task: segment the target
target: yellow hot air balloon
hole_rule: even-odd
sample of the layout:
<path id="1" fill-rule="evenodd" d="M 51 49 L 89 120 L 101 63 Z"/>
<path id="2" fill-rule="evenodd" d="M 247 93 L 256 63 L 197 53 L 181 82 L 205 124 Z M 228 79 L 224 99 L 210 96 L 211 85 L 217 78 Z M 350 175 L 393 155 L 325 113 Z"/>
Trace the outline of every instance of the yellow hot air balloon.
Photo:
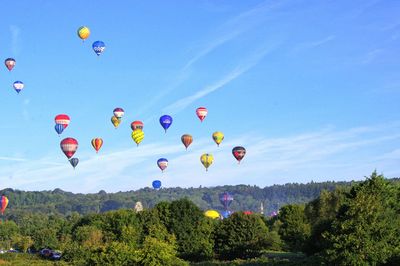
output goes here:
<path id="1" fill-rule="evenodd" d="M 111 119 L 111 121 L 115 128 L 117 128 L 119 125 L 121 121 L 121 120 L 114 116 L 112 116 Z"/>
<path id="2" fill-rule="evenodd" d="M 222 132 L 216 131 L 218 132 L 214 132 L 212 135 L 212 137 L 215 143 L 219 146 L 219 145 L 224 139 L 224 134 Z"/>
<path id="3" fill-rule="evenodd" d="M 138 146 L 140 142 L 144 139 L 144 133 L 141 129 L 137 129 L 133 131 L 131 135 L 132 138 L 137 145 Z"/>
<path id="4" fill-rule="evenodd" d="M 208 210 L 204 212 L 204 214 L 205 216 L 210 218 L 215 219 L 221 218 L 221 215 L 215 210 Z"/>
<path id="5" fill-rule="evenodd" d="M 213 155 L 211 154 L 206 154 L 208 153 L 204 154 L 200 157 L 201 164 L 202 163 L 206 169 L 206 171 L 208 171 L 208 167 L 213 163 Z"/>
<path id="6" fill-rule="evenodd" d="M 83 41 L 88 38 L 90 34 L 90 32 L 89 28 L 85 26 L 81 26 L 77 31 L 77 33 L 80 39 L 81 38 Z"/>

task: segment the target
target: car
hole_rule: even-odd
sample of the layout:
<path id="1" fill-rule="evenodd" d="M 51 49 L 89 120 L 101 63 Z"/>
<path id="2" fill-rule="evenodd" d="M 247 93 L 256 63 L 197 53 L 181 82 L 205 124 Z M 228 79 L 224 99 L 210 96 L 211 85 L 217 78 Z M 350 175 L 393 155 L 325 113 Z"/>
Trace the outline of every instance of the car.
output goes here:
<path id="1" fill-rule="evenodd" d="M 50 255 L 50 259 L 55 260 L 60 260 L 62 255 L 62 254 L 61 252 L 53 251 L 51 257 Z"/>
<path id="2" fill-rule="evenodd" d="M 47 248 L 44 248 L 46 249 L 42 249 L 40 252 L 40 255 L 46 258 L 50 258 L 52 254 L 52 250 Z"/>

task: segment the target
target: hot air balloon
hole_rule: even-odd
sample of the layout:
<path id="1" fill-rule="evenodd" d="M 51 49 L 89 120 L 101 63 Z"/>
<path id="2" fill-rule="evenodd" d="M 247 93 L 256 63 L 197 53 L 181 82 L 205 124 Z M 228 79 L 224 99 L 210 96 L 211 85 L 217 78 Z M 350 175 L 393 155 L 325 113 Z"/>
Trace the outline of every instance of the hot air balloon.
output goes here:
<path id="1" fill-rule="evenodd" d="M 233 199 L 232 195 L 227 192 L 225 192 L 220 194 L 219 195 L 219 200 L 224 207 L 224 208 L 226 211 L 231 203 L 232 203 Z"/>
<path id="2" fill-rule="evenodd" d="M 92 48 L 94 51 L 98 56 L 103 53 L 105 49 L 105 45 L 104 42 L 100 41 L 96 41 L 92 44 Z"/>
<path id="3" fill-rule="evenodd" d="M 120 119 L 121 118 L 124 116 L 124 110 L 121 108 L 118 107 L 114 109 L 113 112 L 115 117 Z"/>
<path id="4" fill-rule="evenodd" d="M 70 121 L 70 119 L 68 115 L 64 114 L 60 114 L 55 117 L 55 122 L 56 124 L 60 124 L 63 125 L 64 129 L 69 125 Z"/>
<path id="5" fill-rule="evenodd" d="M 134 141 L 137 145 L 138 146 L 140 142 L 144 139 L 144 132 L 142 130 L 138 129 L 136 130 L 134 130 L 131 134 L 131 136 Z"/>
<path id="6" fill-rule="evenodd" d="M 250 215 L 254 213 L 251 211 L 243 211 L 243 214 L 248 215 Z"/>
<path id="7" fill-rule="evenodd" d="M 157 160 L 157 164 L 160 169 L 162 170 L 162 172 L 167 168 L 168 164 L 168 160 L 165 158 L 161 158 Z"/>
<path id="8" fill-rule="evenodd" d="M 188 146 L 191 144 L 193 140 L 192 136 L 188 134 L 185 134 L 181 136 L 181 140 L 184 145 L 187 151 Z"/>
<path id="9" fill-rule="evenodd" d="M 201 155 L 200 160 L 202 164 L 203 164 L 206 169 L 206 171 L 208 171 L 208 167 L 213 163 L 213 155 L 211 154 L 206 154 L 208 153 Z"/>
<path id="10" fill-rule="evenodd" d="M 85 26 L 82 26 L 78 28 L 77 33 L 78 37 L 84 41 L 85 40 L 89 37 L 90 33 L 90 32 L 89 28 Z"/>
<path id="11" fill-rule="evenodd" d="M 215 210 L 208 210 L 204 212 L 204 214 L 205 216 L 213 219 L 217 219 L 221 218 L 221 215 Z"/>
<path id="12" fill-rule="evenodd" d="M 5 65 L 10 72 L 14 67 L 16 63 L 15 59 L 11 58 L 7 58 L 5 61 Z"/>
<path id="13" fill-rule="evenodd" d="M 224 219 L 229 218 L 229 217 L 232 213 L 232 211 L 227 210 L 223 210 L 221 213 L 221 215 Z"/>
<path id="14" fill-rule="evenodd" d="M 2 197 L 1 195 L 0 202 L 0 208 L 1 206 L 0 211 L 3 216 L 5 210 L 7 206 L 9 201 L 7 197 L 3 195 Z"/>
<path id="15" fill-rule="evenodd" d="M 70 163 L 73 167 L 75 170 L 75 168 L 78 164 L 79 163 L 79 159 L 77 158 L 72 158 L 68 161 L 70 161 Z"/>
<path id="16" fill-rule="evenodd" d="M 143 130 L 144 126 L 143 122 L 139 121 L 135 121 L 131 123 L 131 128 L 133 131 L 137 129 Z"/>
<path id="17" fill-rule="evenodd" d="M 161 188 L 161 181 L 159 180 L 154 180 L 152 183 L 153 188 L 156 189 L 156 190 Z"/>
<path id="18" fill-rule="evenodd" d="M 200 107 L 196 109 L 196 113 L 201 122 L 204 120 L 208 113 L 208 110 L 204 107 Z"/>
<path id="19" fill-rule="evenodd" d="M 212 137 L 215 143 L 219 146 L 219 145 L 224 139 L 224 134 L 222 132 L 216 131 L 218 132 L 214 132 L 212 135 Z"/>
<path id="20" fill-rule="evenodd" d="M 56 124 L 55 126 L 55 130 L 58 134 L 59 135 L 63 132 L 64 128 L 65 127 L 61 124 Z"/>
<path id="21" fill-rule="evenodd" d="M 17 93 L 21 93 L 20 92 L 24 87 L 24 83 L 20 81 L 16 81 L 13 83 L 13 87 Z"/>
<path id="22" fill-rule="evenodd" d="M 112 116 L 111 119 L 111 121 L 115 128 L 117 128 L 121 122 L 121 120 L 114 116 Z"/>
<path id="23" fill-rule="evenodd" d="M 246 153 L 246 149 L 244 147 L 240 146 L 237 146 L 233 148 L 232 151 L 233 156 L 237 159 L 237 160 L 239 164 L 241 160 L 242 160 Z"/>
<path id="24" fill-rule="evenodd" d="M 69 160 L 73 155 L 74 155 L 78 147 L 78 142 L 76 139 L 72 138 L 69 137 L 64 139 L 60 142 L 60 146 L 62 150 Z"/>
<path id="25" fill-rule="evenodd" d="M 91 142 L 91 143 L 93 147 L 96 151 L 97 154 L 98 152 L 102 146 L 103 145 L 103 141 L 102 138 L 93 138 Z"/>
<path id="26" fill-rule="evenodd" d="M 160 117 L 159 121 L 162 127 L 163 127 L 166 133 L 167 130 L 171 125 L 173 121 L 172 117 L 168 115 L 164 115 Z"/>

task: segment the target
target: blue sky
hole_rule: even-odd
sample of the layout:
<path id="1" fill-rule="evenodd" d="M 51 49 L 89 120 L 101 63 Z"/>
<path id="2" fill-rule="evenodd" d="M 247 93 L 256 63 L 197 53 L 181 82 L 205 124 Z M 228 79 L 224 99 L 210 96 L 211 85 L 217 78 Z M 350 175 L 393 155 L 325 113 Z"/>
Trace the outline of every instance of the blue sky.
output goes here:
<path id="1" fill-rule="evenodd" d="M 0 188 L 9 187 L 26 190 L 50 190 L 58 188 L 74 192 L 96 192 L 102 189 L 108 192 L 133 190 L 148 186 L 156 179 L 161 180 L 164 187 L 189 187 L 243 184 L 263 186 L 293 182 L 303 183 L 313 181 L 362 179 L 376 169 L 388 177 L 400 177 L 400 55 L 400 1 L 255 1 L 96 1 L 26 1 L 3 2 L 4 11 L 0 19 L 0 58 L 14 57 L 18 63 L 10 73 L 4 66 L 0 68 L 0 111 L 2 115 L 0 130 Z M 58 145 L 64 137 L 75 137 L 80 143 L 75 156 L 81 161 L 74 171 Z M 145 138 L 138 148 L 131 138 L 130 122 L 141 119 L 144 123 Z M 59 138 L 54 129 L 54 115 L 67 113 L 72 118 L 69 126 Z M 115 107 L 124 107 L 125 115 L 119 128 L 115 130 L 109 120 Z M 248 153 L 239 166 L 230 150 L 238 145 L 246 147 Z M 174 122 L 166 134 L 157 121 L 163 113 L 173 116 Z M 202 153 L 213 153 L 215 160 L 207 173 L 199 160 Z M 91 44 L 98 39 L 106 43 L 106 51 L 98 58 L 91 48 Z M 91 35 L 83 44 L 75 31 L 83 24 L 91 28 Z M 195 140 L 186 152 L 179 139 L 184 133 L 192 134 Z M 225 141 L 218 148 L 210 137 L 215 130 L 225 133 Z M 105 143 L 97 155 L 89 142 L 93 137 L 102 137 Z M 195 115 L 196 107 L 206 106 L 210 112 L 202 124 Z M 155 162 L 162 157 L 169 159 L 169 167 L 162 174 Z M 26 86 L 19 95 L 12 89 L 12 82 L 22 80 Z"/>

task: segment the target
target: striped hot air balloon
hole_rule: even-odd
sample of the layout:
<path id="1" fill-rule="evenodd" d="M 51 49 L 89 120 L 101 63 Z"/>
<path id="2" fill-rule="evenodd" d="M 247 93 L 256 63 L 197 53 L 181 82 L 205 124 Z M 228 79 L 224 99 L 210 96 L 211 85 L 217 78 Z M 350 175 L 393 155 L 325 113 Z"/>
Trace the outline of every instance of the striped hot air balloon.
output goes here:
<path id="1" fill-rule="evenodd" d="M 21 81 L 16 81 L 13 83 L 13 87 L 18 94 L 20 93 L 20 92 L 24 87 L 24 83 Z"/>
<path id="2" fill-rule="evenodd" d="M 85 26 L 82 26 L 78 28 L 77 33 L 78 37 L 84 41 L 85 40 L 89 37 L 90 33 L 90 29 L 89 28 Z"/>
<path id="3" fill-rule="evenodd" d="M 118 128 L 119 124 L 120 126 L 121 120 L 121 119 L 116 118 L 118 117 L 112 116 L 111 119 L 111 123 L 114 125 L 115 129 Z"/>
<path id="4" fill-rule="evenodd" d="M 56 124 L 60 124 L 63 125 L 64 129 L 69 125 L 70 121 L 70 119 L 68 115 L 64 114 L 60 114 L 55 117 L 55 122 Z"/>
<path id="5" fill-rule="evenodd" d="M 102 146 L 103 145 L 103 141 L 102 138 L 93 138 L 91 142 L 91 143 L 93 147 L 96 151 L 97 154 L 98 152 Z"/>
<path id="6" fill-rule="evenodd" d="M 61 150 L 63 151 L 63 152 L 67 157 L 69 159 L 74 155 L 78 147 L 78 142 L 76 139 L 68 137 L 68 138 L 63 139 L 60 143 Z"/>
<path id="7" fill-rule="evenodd" d="M 187 151 L 188 146 L 192 143 L 193 139 L 193 137 L 189 134 L 185 134 L 181 136 L 181 140 L 184 145 Z"/>
<path id="8" fill-rule="evenodd" d="M 157 160 L 157 164 L 158 166 L 162 171 L 163 172 L 168 166 L 168 160 L 165 158 L 161 158 Z"/>
<path id="9" fill-rule="evenodd" d="M 120 119 L 121 118 L 124 116 L 124 109 L 123 109 L 119 107 L 118 107 L 114 109 L 113 112 L 114 116 Z"/>
<path id="10" fill-rule="evenodd" d="M 208 113 L 208 110 L 204 107 L 200 107 L 196 109 L 196 113 L 201 122 L 204 120 Z"/>
<path id="11" fill-rule="evenodd" d="M 144 132 L 142 130 L 138 129 L 134 130 L 131 134 L 131 136 L 134 141 L 137 145 L 138 146 L 140 142 L 144 139 Z"/>

